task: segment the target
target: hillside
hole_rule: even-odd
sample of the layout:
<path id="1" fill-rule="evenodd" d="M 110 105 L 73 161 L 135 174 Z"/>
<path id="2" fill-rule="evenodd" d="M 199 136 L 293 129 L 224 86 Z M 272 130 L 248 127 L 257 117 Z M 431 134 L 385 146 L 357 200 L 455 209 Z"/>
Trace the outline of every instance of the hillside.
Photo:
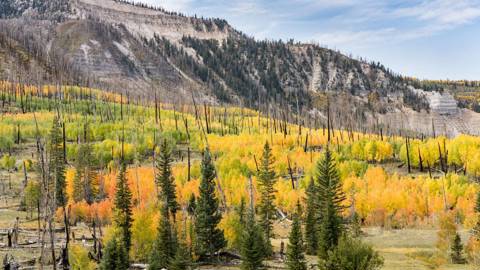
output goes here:
<path id="1" fill-rule="evenodd" d="M 339 52 L 323 48 L 316 45 L 277 41 L 258 41 L 232 28 L 225 20 L 190 17 L 168 11 L 129 4 L 122 1 L 64 0 L 35 1 L 31 0 L 8 0 L 2 2 L 0 28 L 0 76 L 8 80 L 16 80 L 18 74 L 25 72 L 22 80 L 33 84 L 58 81 L 89 86 L 95 86 L 120 92 L 127 91 L 128 95 L 151 98 L 156 95 L 164 101 L 175 103 L 192 103 L 192 95 L 202 103 L 221 104 L 233 104 L 257 109 L 274 114 L 281 114 L 275 108 L 300 114 L 317 113 L 324 117 L 326 108 L 325 99 L 329 97 L 334 116 L 345 127 L 362 128 L 356 126 L 359 121 L 372 123 L 371 127 L 380 125 L 398 130 L 405 128 L 392 119 L 405 115 L 409 119 L 413 119 L 415 114 L 430 115 L 428 99 L 410 86 L 427 90 L 431 89 L 395 74 L 379 63 L 372 63 L 351 58 Z M 432 131 L 414 123 L 410 130 Z M 395 116 L 385 120 L 375 114 Z M 343 102 L 347 102 L 355 106 L 344 106 Z"/>
<path id="2" fill-rule="evenodd" d="M 344 90 L 352 93 L 376 90 L 383 94 L 401 89 L 398 79 L 383 67 L 351 59 L 339 53 L 312 45 L 256 41 L 236 31 L 224 21 L 219 19 L 199 19 L 112 1 L 79 0 L 75 1 L 10 1 L 3 3 L 10 8 L 3 8 L 2 17 L 11 18 L 2 23 L 4 33 L 14 29 L 18 36 L 10 37 L 18 41 L 42 31 L 47 33 L 38 38 L 37 45 L 47 54 L 52 52 L 68 59 L 69 64 L 101 82 L 106 82 L 114 88 L 120 88 L 116 79 L 122 77 L 131 91 L 140 86 L 143 90 L 146 85 L 161 85 L 170 82 L 172 77 L 179 76 L 183 83 L 191 82 L 194 89 L 208 88 L 218 101 L 231 101 L 237 98 L 244 101 L 260 95 L 274 99 L 277 94 L 284 98 L 297 94 L 307 103 L 309 94 L 321 90 Z M 169 66 L 170 70 L 151 70 L 158 65 Z M 32 30 L 32 19 L 43 23 L 34 23 L 38 28 Z M 187 87 L 181 83 L 177 88 Z M 110 61 L 110 66 L 101 66 Z M 248 96 L 247 87 L 252 93 Z"/>
<path id="3" fill-rule="evenodd" d="M 474 212 L 480 169 L 480 137 L 460 136 L 453 139 L 443 137 L 407 140 L 403 137 L 338 130 L 326 130 L 322 127 L 308 128 L 262 116 L 260 112 L 236 107 L 222 108 L 208 105 L 175 107 L 170 104 L 145 104 L 139 101 L 122 99 L 121 95 L 101 90 L 67 86 L 23 86 L 0 81 L 0 206 L 0 233 L 3 239 L 0 245 L 0 256 L 30 269 L 50 269 L 52 257 L 61 258 L 67 245 L 72 269 L 93 270 L 110 255 L 105 248 L 118 231 L 118 186 L 124 177 L 130 192 L 132 212 L 130 261 L 133 269 L 144 269 L 156 252 L 154 244 L 163 227 L 158 221 L 167 219 L 158 211 L 164 197 L 163 184 L 153 179 L 161 179 L 162 164 L 167 164 L 179 208 L 172 226 L 181 238 L 188 237 L 188 247 L 194 250 L 198 232 L 193 226 L 200 215 L 196 210 L 201 201 L 199 191 L 205 178 L 204 154 L 208 145 L 212 156 L 211 165 L 216 175 L 210 190 L 215 195 L 221 221 L 218 225 L 226 239 L 224 250 L 228 254 L 242 254 L 240 248 L 244 227 L 242 209 L 246 203 L 259 205 L 262 200 L 261 172 L 267 165 L 273 173 L 275 211 L 271 241 L 275 255 L 264 260 L 265 269 L 287 268 L 280 256 L 282 243 L 289 243 L 288 235 L 293 226 L 290 218 L 300 202 L 306 218 L 309 212 L 318 215 L 325 208 L 310 204 L 312 198 L 319 197 L 322 165 L 326 149 L 331 149 L 336 159 L 332 166 L 341 181 L 345 197 L 341 215 L 347 229 L 357 228 L 360 239 L 371 244 L 385 260 L 382 270 L 425 269 L 466 269 L 464 265 L 454 265 L 448 259 L 448 248 L 439 248 L 440 222 L 449 208 L 451 223 L 461 235 L 464 243 L 476 239 L 471 228 L 478 225 L 478 212 Z M 238 259 L 222 261 L 205 261 L 194 252 L 193 263 L 194 269 L 242 269 Z M 56 181 L 54 190 L 48 184 L 55 180 L 52 168 L 56 163 L 64 166 L 64 187 Z M 67 212 L 58 204 L 46 199 L 60 187 L 67 204 Z M 310 268 L 320 263 L 315 250 L 309 252 L 306 261 Z M 8 236 L 14 228 L 16 217 L 20 218 L 18 222 L 18 238 L 8 242 Z M 266 141 L 271 148 L 270 157 L 265 161 L 264 147 Z M 51 205 L 57 208 L 57 215 L 49 211 Z M 37 233 L 48 227 L 43 238 Z M 317 193 L 309 192 L 312 182 Z M 479 250 L 466 250 L 470 256 Z M 312 234 L 321 223 L 317 221 Z M 127 173 L 122 175 L 123 164 Z"/>

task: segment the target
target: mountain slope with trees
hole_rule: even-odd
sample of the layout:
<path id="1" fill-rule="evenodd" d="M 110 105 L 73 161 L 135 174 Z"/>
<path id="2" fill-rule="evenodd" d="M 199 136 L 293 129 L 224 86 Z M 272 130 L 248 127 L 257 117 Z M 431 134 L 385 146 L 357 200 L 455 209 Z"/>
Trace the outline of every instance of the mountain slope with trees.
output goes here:
<path id="1" fill-rule="evenodd" d="M 37 61 L 45 64 L 43 69 L 34 71 L 40 75 L 32 76 L 31 80 L 62 81 L 84 84 L 95 84 L 117 91 L 127 90 L 130 94 L 153 96 L 155 91 L 168 96 L 191 97 L 192 93 L 209 102 L 241 104 L 248 107 L 264 109 L 268 104 L 287 105 L 296 111 L 315 107 L 317 98 L 325 91 L 344 92 L 365 104 L 364 99 L 373 92 L 381 105 L 373 110 L 382 111 L 392 109 L 390 94 L 401 95 L 401 102 L 417 110 L 428 109 L 428 105 L 407 87 L 405 80 L 380 64 L 353 59 L 336 51 L 323 48 L 313 44 L 277 41 L 258 41 L 234 29 L 224 20 L 191 17 L 141 5 L 135 5 L 120 1 L 63 0 L 36 1 L 32 0 L 8 0 L 2 2 L 0 27 L 1 47 L 6 54 L 11 55 L 6 49 L 10 42 L 17 43 L 18 48 L 25 52 L 26 61 Z M 18 64 L 6 63 L 1 77 L 13 79 L 22 68 Z"/>

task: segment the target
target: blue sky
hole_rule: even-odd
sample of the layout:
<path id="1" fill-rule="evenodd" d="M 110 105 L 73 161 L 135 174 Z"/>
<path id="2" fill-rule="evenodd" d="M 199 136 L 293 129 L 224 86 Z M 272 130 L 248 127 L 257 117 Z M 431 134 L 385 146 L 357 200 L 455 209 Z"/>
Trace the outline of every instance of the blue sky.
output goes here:
<path id="1" fill-rule="evenodd" d="M 233 26 L 243 32 L 258 39 L 281 39 L 286 40 L 292 38 L 298 41 L 313 42 L 332 49 L 337 49 L 344 53 L 380 62 L 394 71 L 399 73 L 424 79 L 459 79 L 480 80 L 480 0 L 411 0 L 407 1 L 389 0 L 380 1 L 366 0 L 244 0 L 141 0 L 148 3 L 190 15 L 225 18 Z"/>

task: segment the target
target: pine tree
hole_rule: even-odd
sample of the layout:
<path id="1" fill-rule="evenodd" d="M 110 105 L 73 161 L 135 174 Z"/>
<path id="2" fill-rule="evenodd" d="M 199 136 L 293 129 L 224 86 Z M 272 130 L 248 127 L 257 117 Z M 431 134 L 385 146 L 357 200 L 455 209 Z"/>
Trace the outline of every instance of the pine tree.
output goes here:
<path id="1" fill-rule="evenodd" d="M 301 229 L 301 211 L 300 204 L 301 203 L 297 202 L 297 212 L 294 214 L 291 231 L 289 237 L 289 242 L 287 246 L 287 259 L 286 263 L 289 270 L 306 270 L 307 266 L 305 257 L 304 252 L 303 237 Z"/>
<path id="2" fill-rule="evenodd" d="M 463 255 L 463 245 L 461 241 L 460 235 L 457 232 L 451 244 L 451 251 L 450 256 L 453 264 L 464 264 L 467 262 L 466 261 Z"/>
<path id="3" fill-rule="evenodd" d="M 354 212 L 352 218 L 350 222 L 350 233 L 352 236 L 353 237 L 357 237 L 361 236 L 362 233 L 361 224 L 362 226 L 361 221 L 357 212 Z"/>
<path id="4" fill-rule="evenodd" d="M 55 116 L 53 123 L 52 129 L 50 131 L 50 157 L 49 164 L 50 174 L 54 181 L 55 186 L 56 198 L 56 205 L 59 207 L 65 207 L 67 200 L 66 195 L 65 167 L 63 147 L 63 141 L 60 120 Z"/>
<path id="5" fill-rule="evenodd" d="M 173 229 L 170 220 L 168 206 L 164 205 L 162 207 L 162 216 L 160 222 L 158 226 L 158 232 L 156 240 L 150 258 L 149 266 L 149 270 L 157 270 L 166 269 L 169 267 L 175 256 L 177 247 L 176 232 L 174 228 Z"/>
<path id="6" fill-rule="evenodd" d="M 318 250 L 317 218 L 318 206 L 318 199 L 317 188 L 313 179 L 311 179 L 306 189 L 306 203 L 305 226 L 306 252 L 307 254 L 312 255 L 317 254 Z"/>
<path id="7" fill-rule="evenodd" d="M 261 162 L 258 175 L 258 181 L 260 196 L 260 201 L 258 207 L 259 208 L 260 222 L 261 227 L 264 233 L 264 239 L 266 242 L 266 252 L 267 256 L 271 256 L 273 252 L 271 243 L 270 239 L 273 235 L 273 222 L 276 217 L 276 208 L 274 203 L 275 197 L 275 192 L 276 192 L 274 187 L 276 175 L 273 169 L 274 158 L 273 158 L 269 144 L 266 142 L 262 156 Z"/>
<path id="8" fill-rule="evenodd" d="M 115 217 L 116 225 L 120 228 L 123 241 L 128 255 L 131 245 L 131 234 L 132 236 L 131 228 L 133 219 L 132 218 L 132 194 L 127 182 L 126 173 L 126 165 L 124 160 L 122 159 L 119 173 L 117 178 L 115 199 L 114 201 L 115 205 L 116 213 Z"/>
<path id="9" fill-rule="evenodd" d="M 50 131 L 49 150 L 50 150 L 49 167 L 49 174 L 52 179 L 51 184 L 55 185 L 55 205 L 54 209 L 61 207 L 63 211 L 64 228 L 67 246 L 65 250 L 68 254 L 68 244 L 70 239 L 68 219 L 66 208 L 67 203 L 66 190 L 66 177 L 65 175 L 66 171 L 65 167 L 64 148 L 61 128 L 61 124 L 57 116 L 54 117 L 53 125 Z M 68 269 L 69 265 L 68 256 L 64 256 L 62 263 L 63 269 Z"/>
<path id="10" fill-rule="evenodd" d="M 187 210 L 188 214 L 193 216 L 195 214 L 196 206 L 196 199 L 195 194 L 192 193 L 190 196 L 187 206 Z"/>
<path id="11" fill-rule="evenodd" d="M 74 194 L 74 198 L 73 198 L 75 202 L 80 202 L 84 200 L 89 204 L 93 203 L 97 200 L 98 190 L 97 186 L 98 184 L 98 177 L 93 167 L 94 159 L 93 152 L 93 148 L 91 144 L 88 140 L 88 124 L 85 124 L 84 131 L 84 141 L 80 145 L 78 149 L 76 158 L 75 163 L 75 173 L 73 182 Z"/>
<path id="12" fill-rule="evenodd" d="M 239 222 L 241 225 L 245 223 L 246 217 L 245 219 L 246 213 L 246 204 L 245 199 L 242 195 L 241 199 L 240 204 L 237 210 L 237 213 L 239 218 Z"/>
<path id="13" fill-rule="evenodd" d="M 168 145 L 166 138 L 161 145 L 160 150 L 159 158 L 156 165 L 157 169 L 156 182 L 160 187 L 161 191 L 160 195 L 161 197 L 160 201 L 164 200 L 166 202 L 166 206 L 169 212 L 174 219 L 179 206 L 176 200 L 176 193 L 174 179 L 172 174 L 171 165 L 172 161 L 171 152 Z"/>
<path id="14" fill-rule="evenodd" d="M 73 180 L 73 198 L 74 202 L 80 202 L 85 198 L 84 193 L 83 174 L 83 170 L 76 166 L 76 169 L 75 174 Z"/>
<path id="15" fill-rule="evenodd" d="M 127 250 L 124 245 L 123 242 L 115 238 L 114 238 L 108 242 L 105 251 L 104 255 L 100 264 L 100 270 L 128 270 L 129 268 L 128 254 Z"/>
<path id="16" fill-rule="evenodd" d="M 187 270 L 191 268 L 192 258 L 191 260 L 191 255 L 189 249 L 184 240 L 181 240 L 177 248 L 175 256 L 171 264 L 169 269 L 172 270 Z"/>
<path id="17" fill-rule="evenodd" d="M 318 240 L 319 246 L 319 255 L 321 259 L 326 258 L 328 251 L 336 247 L 340 238 L 344 232 L 343 220 L 341 214 L 344 208 L 343 203 L 345 200 L 345 194 L 343 193 L 342 186 L 333 156 L 329 149 L 327 148 L 324 158 L 319 161 L 317 165 L 317 177 L 319 200 L 319 212 L 317 217 L 320 217 L 319 228 L 319 236 Z"/>
<path id="18" fill-rule="evenodd" d="M 226 242 L 223 231 L 218 228 L 217 227 L 222 217 L 219 208 L 219 202 L 215 195 L 215 184 L 214 180 L 216 176 L 214 165 L 213 166 L 210 153 L 207 147 L 204 153 L 201 166 L 202 179 L 201 180 L 199 190 L 200 193 L 197 202 L 195 218 L 195 231 L 196 235 L 195 250 L 197 255 L 202 259 L 213 256 L 218 251 L 226 246 Z"/>
<path id="19" fill-rule="evenodd" d="M 267 254 L 265 253 L 266 249 L 265 245 L 265 241 L 259 227 L 256 223 L 254 214 L 252 210 L 250 210 L 247 219 L 241 241 L 241 248 L 240 250 L 242 258 L 241 269 L 244 270 L 248 270 L 265 269 L 263 262 Z"/>

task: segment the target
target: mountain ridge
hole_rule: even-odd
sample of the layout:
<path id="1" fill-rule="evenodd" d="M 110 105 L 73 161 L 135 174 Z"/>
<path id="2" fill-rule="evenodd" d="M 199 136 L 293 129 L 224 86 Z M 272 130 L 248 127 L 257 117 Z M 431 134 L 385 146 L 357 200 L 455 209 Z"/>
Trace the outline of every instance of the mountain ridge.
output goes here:
<path id="1" fill-rule="evenodd" d="M 0 76 L 10 80 L 20 73 L 26 73 L 26 80 L 64 81 L 72 84 L 91 85 L 111 90 L 149 98 L 156 95 L 173 103 L 191 102 L 192 95 L 201 102 L 216 104 L 233 104 L 268 111 L 275 107 L 301 114 L 318 113 L 325 115 L 326 99 L 330 102 L 338 118 L 348 126 L 367 119 L 373 119 L 376 114 L 397 113 L 410 109 L 419 113 L 429 113 L 430 105 L 425 95 L 415 89 L 430 91 L 444 90 L 442 84 L 425 84 L 394 73 L 379 63 L 351 58 L 344 54 L 312 44 L 276 41 L 256 40 L 236 30 L 226 20 L 198 18 L 123 1 L 63 0 L 4 0 L 0 23 L 0 64 L 3 60 Z M 25 59 L 19 58 L 12 48 L 21 52 Z M 354 106 L 345 106 L 339 96 Z"/>

